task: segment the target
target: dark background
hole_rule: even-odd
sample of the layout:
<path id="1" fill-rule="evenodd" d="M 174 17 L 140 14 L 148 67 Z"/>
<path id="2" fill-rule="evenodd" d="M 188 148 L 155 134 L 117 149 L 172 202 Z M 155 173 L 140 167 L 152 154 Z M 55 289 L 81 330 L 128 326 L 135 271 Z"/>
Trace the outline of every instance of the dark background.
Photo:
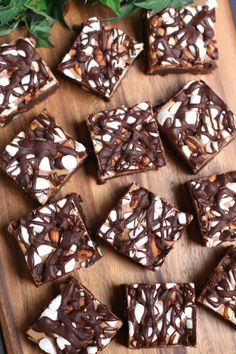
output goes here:
<path id="1" fill-rule="evenodd" d="M 236 0 L 230 0 L 230 2 L 231 6 L 234 19 L 236 25 Z M 6 353 L 2 339 L 2 335 L 1 330 L 0 328 L 0 354 L 4 354 Z"/>

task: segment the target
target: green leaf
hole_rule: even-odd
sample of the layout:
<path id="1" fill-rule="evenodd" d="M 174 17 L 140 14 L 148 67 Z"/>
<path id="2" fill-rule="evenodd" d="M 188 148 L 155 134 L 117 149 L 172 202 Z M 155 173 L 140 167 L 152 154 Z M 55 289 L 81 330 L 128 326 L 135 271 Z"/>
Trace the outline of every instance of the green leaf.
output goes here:
<path id="1" fill-rule="evenodd" d="M 158 13 L 159 12 L 165 8 L 177 8 L 186 6 L 188 4 L 194 2 L 191 0 L 151 0 L 148 0 L 144 1 L 138 2 L 135 4 L 138 8 L 139 7 L 146 9 L 149 9 L 153 11 L 154 13 Z"/>
<path id="2" fill-rule="evenodd" d="M 121 0 L 99 0 L 100 3 L 108 7 L 118 16 L 121 14 L 121 10 L 120 6 L 121 4 Z"/>
<path id="3" fill-rule="evenodd" d="M 19 23 L 22 20 L 18 20 L 16 21 L 8 24 L 2 25 L 0 27 L 0 36 L 6 35 L 13 31 L 18 27 Z"/>
<path id="4" fill-rule="evenodd" d="M 52 45 L 49 40 L 50 32 L 51 29 L 53 25 L 46 20 L 43 21 L 32 21 L 30 24 L 30 28 L 29 28 L 31 35 L 33 35 L 36 39 L 36 46 L 39 47 L 52 47 Z"/>
<path id="5" fill-rule="evenodd" d="M 43 17 L 49 21 L 54 21 L 54 18 L 50 16 L 48 12 L 47 11 L 47 5 L 45 0 L 26 0 L 24 7 L 33 11 L 34 13 Z"/>
<path id="6" fill-rule="evenodd" d="M 51 16 L 56 20 L 60 22 L 63 26 L 68 28 L 68 26 L 64 18 L 64 9 L 65 5 L 71 0 L 50 0 L 52 1 L 47 1 L 47 10 L 50 15 Z"/>
<path id="7" fill-rule="evenodd" d="M 7 0 L 9 1 L 4 1 L 4 3 L 1 2 L 0 7 L 0 26 L 8 24 L 11 21 L 18 17 L 20 12 L 22 12 L 24 9 L 24 4 L 26 0 Z"/>

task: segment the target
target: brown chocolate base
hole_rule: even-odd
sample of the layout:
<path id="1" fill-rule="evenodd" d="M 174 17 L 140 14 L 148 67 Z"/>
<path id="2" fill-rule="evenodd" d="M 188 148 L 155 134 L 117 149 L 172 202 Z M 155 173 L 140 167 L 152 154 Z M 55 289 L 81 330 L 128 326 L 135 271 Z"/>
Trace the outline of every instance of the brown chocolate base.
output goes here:
<path id="1" fill-rule="evenodd" d="M 208 74 L 212 73 L 217 67 L 217 65 L 218 64 L 214 63 L 209 68 L 205 67 L 185 67 L 187 68 L 177 66 L 172 68 L 156 67 L 148 67 L 146 73 L 146 74 L 151 75 L 155 75 L 157 74 L 163 76 L 170 74 L 182 74 L 186 73 L 195 75 Z"/>

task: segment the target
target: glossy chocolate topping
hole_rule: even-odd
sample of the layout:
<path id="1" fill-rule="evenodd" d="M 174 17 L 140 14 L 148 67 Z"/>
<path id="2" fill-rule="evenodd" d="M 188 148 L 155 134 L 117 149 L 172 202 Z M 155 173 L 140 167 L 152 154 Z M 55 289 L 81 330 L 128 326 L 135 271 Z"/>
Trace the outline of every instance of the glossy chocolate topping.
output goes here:
<path id="1" fill-rule="evenodd" d="M 208 247 L 216 246 L 225 241 L 232 241 L 236 239 L 236 171 L 226 173 L 198 179 L 194 179 L 188 183 L 196 209 L 200 228 L 205 242 Z"/>
<path id="2" fill-rule="evenodd" d="M 157 120 L 160 128 L 173 146 L 183 156 L 194 172 L 197 172 L 205 164 L 229 142 L 236 136 L 236 117 L 226 104 L 220 99 L 204 81 L 188 81 L 185 85 L 176 95 L 157 111 Z"/>
<path id="3" fill-rule="evenodd" d="M 50 281 L 77 268 L 83 268 L 88 267 L 95 263 L 100 257 L 100 251 L 96 249 L 86 229 L 83 219 L 83 214 L 80 203 L 81 199 L 78 195 L 72 194 L 54 204 L 50 204 L 35 210 L 9 225 L 9 231 L 16 239 L 19 243 L 32 276 L 37 285 Z"/>
<path id="4" fill-rule="evenodd" d="M 58 126 L 53 118 L 44 110 L 36 119 L 34 119 L 26 129 L 18 134 L 13 141 L 8 144 L 0 156 L 0 163 L 2 168 L 27 192 L 33 197 L 37 199 L 41 204 L 45 204 L 51 194 L 56 192 L 59 188 L 69 177 L 76 168 L 80 166 L 83 161 L 87 156 L 85 147 L 73 139 L 62 128 Z"/>
<path id="5" fill-rule="evenodd" d="M 61 284 L 62 291 L 49 305 L 48 307 L 34 323 L 28 331 L 28 336 L 39 344 L 40 348 L 46 352 L 52 354 L 94 354 L 99 353 L 104 347 L 108 345 L 113 336 L 115 336 L 122 325 L 122 321 L 117 318 L 114 314 L 109 311 L 107 307 L 98 301 L 87 289 L 77 282 L 75 278 L 69 278 L 67 282 Z"/>
<path id="6" fill-rule="evenodd" d="M 234 246 L 228 248 L 224 257 L 212 274 L 210 279 L 206 285 L 202 292 L 198 298 L 197 301 L 201 303 L 212 310 L 216 312 L 227 320 L 236 325 L 236 247 L 232 247 Z"/>
<path id="7" fill-rule="evenodd" d="M 148 284 L 135 284 L 127 286 L 128 323 L 129 325 L 129 347 L 137 349 L 171 345 L 177 345 L 194 346 L 196 343 L 196 316 L 195 293 L 194 284 L 188 283 L 183 284 L 168 283 L 164 284 L 146 285 Z"/>
<path id="8" fill-rule="evenodd" d="M 165 160 L 162 146 L 156 122 L 153 116 L 151 104 L 148 102 L 143 102 L 131 108 L 123 106 L 114 110 L 100 112 L 88 118 L 88 125 L 98 161 L 99 169 L 99 179 L 104 180 L 118 175 L 135 172 L 141 172 L 150 169 L 157 169 L 165 165 Z"/>
<path id="9" fill-rule="evenodd" d="M 138 55 L 143 49 L 143 44 L 138 42 L 133 38 L 120 30 L 115 28 L 109 28 L 96 17 L 93 17 L 88 19 L 70 51 L 65 57 L 59 66 L 59 70 L 67 76 L 79 82 L 84 86 L 93 91 L 107 98 L 110 98 L 122 78 L 129 67 Z"/>
<path id="10" fill-rule="evenodd" d="M 209 6 L 200 6 L 192 7 L 188 6 L 180 9 L 167 8 L 154 16 L 150 10 L 147 14 L 148 50 L 148 58 L 149 72 L 154 73 L 159 70 L 181 69 L 185 69 L 190 71 L 194 69 L 211 69 L 216 67 L 216 59 L 218 59 L 218 51 L 215 44 L 214 35 L 215 13 L 215 8 L 209 9 Z"/>
<path id="11" fill-rule="evenodd" d="M 128 256 L 135 261 L 148 268 L 154 271 L 160 268 L 167 255 L 173 247 L 174 243 L 178 240 L 186 227 L 192 221 L 192 216 L 178 210 L 174 207 L 170 205 L 164 200 L 155 195 L 151 192 L 143 188 L 133 184 L 128 191 L 120 200 L 116 206 L 112 209 L 103 225 L 98 232 L 98 235 L 108 242 L 118 251 Z"/>
<path id="12" fill-rule="evenodd" d="M 4 44 L 0 46 L 0 118 L 4 124 L 4 118 L 15 111 L 19 113 L 26 103 L 38 96 L 38 91 L 45 91 L 50 86 L 57 84 L 56 80 L 35 49 L 33 40 L 21 38 L 12 44 Z"/>

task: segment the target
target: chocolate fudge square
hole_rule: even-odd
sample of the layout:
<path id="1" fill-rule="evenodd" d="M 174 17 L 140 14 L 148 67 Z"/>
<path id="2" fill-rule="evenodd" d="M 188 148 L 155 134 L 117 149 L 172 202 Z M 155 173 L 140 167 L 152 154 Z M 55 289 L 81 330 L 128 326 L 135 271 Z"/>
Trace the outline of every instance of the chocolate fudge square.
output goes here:
<path id="1" fill-rule="evenodd" d="M 236 171 L 225 173 L 208 177 L 194 179 L 187 184 L 195 207 L 198 221 L 201 232 L 204 242 L 207 247 L 212 247 L 217 246 L 222 243 L 236 240 Z"/>
<path id="2" fill-rule="evenodd" d="M 74 193 L 64 198 L 53 204 L 49 204 L 32 211 L 18 220 L 11 222 L 8 227 L 9 234 L 12 234 L 17 241 L 22 251 L 29 270 L 37 286 L 50 281 L 58 277 L 73 271 L 74 269 L 86 268 L 94 264 L 101 256 L 101 252 L 92 241 L 89 235 L 84 222 L 84 217 L 81 205 L 81 198 Z"/>
<path id="3" fill-rule="evenodd" d="M 40 203 L 45 204 L 49 198 L 53 196 L 70 177 L 73 173 L 83 162 L 87 156 L 85 147 L 80 143 L 76 141 L 60 127 L 50 115 L 45 110 L 40 114 L 29 124 L 25 130 L 20 132 L 5 148 L 0 155 L 0 165 L 3 170 L 20 185 L 23 189 Z"/>
<path id="4" fill-rule="evenodd" d="M 61 73 L 79 83 L 82 87 L 95 93 L 108 100 L 110 99 L 137 56 L 143 51 L 143 43 L 139 43 L 132 37 L 117 28 L 110 28 L 97 17 L 90 17 L 84 25 L 81 32 L 69 52 L 64 58 L 58 68 Z"/>
<path id="5" fill-rule="evenodd" d="M 236 326 L 236 247 L 230 246 L 226 251 L 225 255 L 214 271 L 206 285 L 197 299 L 197 301 L 203 305 L 207 308 L 213 311 L 221 316 L 230 323 Z"/>
<path id="6" fill-rule="evenodd" d="M 130 108 L 123 106 L 113 110 L 100 112 L 89 117 L 87 122 L 98 163 L 98 181 L 101 183 L 110 178 L 126 174 L 141 172 L 153 169 L 158 169 L 166 164 L 165 159 L 156 121 L 153 115 L 152 107 L 149 102 L 142 102 Z"/>
<path id="7" fill-rule="evenodd" d="M 153 14 L 152 11 L 148 11 L 146 17 L 147 46 L 148 62 L 147 72 L 150 74 L 184 73 L 199 74 L 209 73 L 217 67 L 218 51 L 216 45 L 214 29 L 216 20 L 215 7 L 215 1 L 214 0 L 203 6 L 188 6 L 180 9 L 166 8 L 157 14 Z"/>
<path id="8" fill-rule="evenodd" d="M 42 313 L 40 317 L 32 324 L 27 333 L 29 339 L 37 343 L 42 351 L 52 354 L 60 354 L 64 353 L 71 354 L 77 353 L 86 354 L 93 354 L 100 353 L 110 342 L 122 325 L 122 321 L 116 316 L 104 305 L 94 297 L 92 293 L 79 283 L 76 279 L 71 277 L 65 282 L 60 285 L 60 294 L 51 301 L 46 309 Z"/>
<path id="9" fill-rule="evenodd" d="M 18 38 L 15 42 L 8 44 L 2 44 L 0 47 L 0 127 L 5 125 L 18 115 L 26 111 L 53 93 L 54 93 L 58 86 L 58 83 L 49 68 L 35 49 L 35 41 L 31 38 Z"/>
<path id="10" fill-rule="evenodd" d="M 196 316 L 195 293 L 195 286 L 191 283 L 178 284 L 174 283 L 166 283 L 164 284 L 156 284 L 152 285 L 146 284 L 137 284 L 127 285 L 126 289 L 128 313 L 129 339 L 129 347 L 133 349 L 146 348 L 166 347 L 170 345 L 175 346 L 196 346 Z"/>
<path id="11" fill-rule="evenodd" d="M 182 156 L 195 174 L 203 167 L 219 152 L 231 141 L 235 138 L 236 132 L 236 117 L 226 104 L 222 100 L 205 82 L 196 80 L 187 82 L 181 90 L 163 106 L 157 109 L 156 115 L 158 124 L 160 130 L 170 143 L 178 154 Z"/>
<path id="12" fill-rule="evenodd" d="M 138 263 L 153 271 L 158 270 L 164 262 L 166 256 L 171 250 L 176 242 L 181 236 L 183 232 L 192 219 L 192 216 L 180 211 L 153 193 L 133 183 L 128 191 L 123 195 L 119 201 L 109 213 L 107 218 L 98 231 L 98 236 L 105 240 L 110 244 L 119 252 L 127 256 Z"/>

